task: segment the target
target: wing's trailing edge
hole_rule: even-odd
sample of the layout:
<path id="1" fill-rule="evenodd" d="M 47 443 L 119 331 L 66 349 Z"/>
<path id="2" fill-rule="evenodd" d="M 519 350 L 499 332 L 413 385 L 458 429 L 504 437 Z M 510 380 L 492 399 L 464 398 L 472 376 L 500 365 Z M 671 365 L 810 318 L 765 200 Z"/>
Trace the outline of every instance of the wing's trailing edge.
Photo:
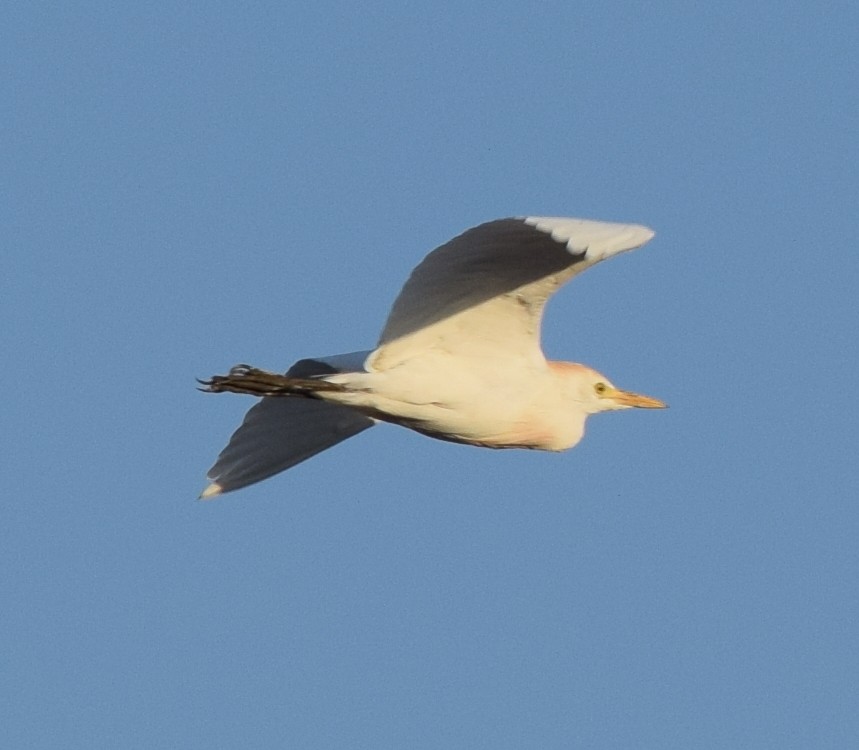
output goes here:
<path id="1" fill-rule="evenodd" d="M 201 498 L 206 499 L 254 484 L 292 467 L 374 425 L 376 421 L 349 408 L 309 398 L 293 397 L 265 397 L 248 411 L 242 423 L 207 474 L 210 484 L 201 494 Z M 298 377 L 305 377 L 361 368 L 367 352 L 326 358 L 301 360 L 286 373 Z"/>

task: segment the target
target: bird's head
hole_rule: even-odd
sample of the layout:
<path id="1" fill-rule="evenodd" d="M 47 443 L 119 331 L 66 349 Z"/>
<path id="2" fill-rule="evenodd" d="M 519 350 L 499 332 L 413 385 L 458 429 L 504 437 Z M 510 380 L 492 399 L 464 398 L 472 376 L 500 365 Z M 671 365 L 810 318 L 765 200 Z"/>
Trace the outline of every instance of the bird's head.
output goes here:
<path id="1" fill-rule="evenodd" d="M 586 366 L 572 363 L 552 363 L 556 370 L 562 373 L 572 398 L 581 404 L 582 409 L 588 414 L 631 408 L 666 408 L 667 404 L 658 399 L 618 388 L 611 383 L 604 375 Z"/>

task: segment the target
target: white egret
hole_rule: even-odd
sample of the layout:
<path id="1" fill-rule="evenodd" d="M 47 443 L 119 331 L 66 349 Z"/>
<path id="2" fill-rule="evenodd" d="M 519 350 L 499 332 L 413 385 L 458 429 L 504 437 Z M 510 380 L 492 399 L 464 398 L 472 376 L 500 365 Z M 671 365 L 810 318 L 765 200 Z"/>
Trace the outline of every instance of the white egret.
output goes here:
<path id="1" fill-rule="evenodd" d="M 582 364 L 547 361 L 540 346 L 540 323 L 547 299 L 567 280 L 598 262 L 645 244 L 655 234 L 648 227 L 568 218 L 525 217 L 494 220 L 471 229 L 431 252 L 414 270 L 397 298 L 374 350 L 300 360 L 284 376 L 239 364 L 226 375 L 201 381 L 204 391 L 244 393 L 264 397 L 249 412 L 207 475 L 210 483 L 200 497 L 208 498 L 258 482 L 288 468 L 382 421 L 401 425 L 434 438 L 490 448 L 523 448 L 562 452 L 581 440 L 589 414 L 634 407 L 663 408 L 661 400 L 619 389 L 601 374 Z"/>

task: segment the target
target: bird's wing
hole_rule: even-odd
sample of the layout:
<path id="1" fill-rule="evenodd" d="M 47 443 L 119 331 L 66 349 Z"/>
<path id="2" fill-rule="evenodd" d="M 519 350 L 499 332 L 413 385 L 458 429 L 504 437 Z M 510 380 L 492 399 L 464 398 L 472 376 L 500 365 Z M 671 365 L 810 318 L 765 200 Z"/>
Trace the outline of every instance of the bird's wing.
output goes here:
<path id="1" fill-rule="evenodd" d="M 248 411 L 241 426 L 236 430 L 207 475 L 211 483 L 203 492 L 202 497 L 209 498 L 253 484 L 289 468 L 374 425 L 376 421 L 347 407 L 312 399 L 265 397 Z M 287 374 L 299 377 L 308 377 L 361 368 L 368 351 L 350 355 L 339 355 L 332 357 L 302 360 L 291 367 Z"/>
<path id="2" fill-rule="evenodd" d="M 377 371 L 390 369 L 403 361 L 433 349 L 458 355 L 526 358 L 541 362 L 540 325 L 545 302 L 558 288 L 576 274 L 602 260 L 644 244 L 655 234 L 645 226 L 563 218 L 525 217 L 496 220 L 474 227 L 431 252 L 414 270 L 396 300 L 381 334 L 378 348 L 367 361 L 368 368 Z"/>

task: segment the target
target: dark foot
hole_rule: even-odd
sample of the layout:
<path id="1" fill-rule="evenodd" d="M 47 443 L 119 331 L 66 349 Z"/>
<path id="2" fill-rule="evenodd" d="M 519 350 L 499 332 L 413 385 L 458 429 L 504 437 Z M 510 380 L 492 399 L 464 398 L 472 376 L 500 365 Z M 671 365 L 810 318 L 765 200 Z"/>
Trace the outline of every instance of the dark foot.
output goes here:
<path id="1" fill-rule="evenodd" d="M 199 390 L 211 393 L 231 392 L 258 396 L 273 395 L 285 395 L 291 391 L 292 379 L 282 375 L 255 368 L 245 364 L 241 364 L 232 367 L 227 375 L 217 375 L 205 380 L 197 379 L 201 386 Z"/>
<path id="2" fill-rule="evenodd" d="M 290 395 L 311 396 L 320 391 L 338 391 L 343 390 L 342 386 L 321 380 L 297 378 L 261 370 L 244 364 L 234 366 L 225 376 L 217 375 L 205 380 L 197 379 L 201 386 L 199 390 L 212 393 L 230 392 L 258 396 L 286 396 Z"/>

